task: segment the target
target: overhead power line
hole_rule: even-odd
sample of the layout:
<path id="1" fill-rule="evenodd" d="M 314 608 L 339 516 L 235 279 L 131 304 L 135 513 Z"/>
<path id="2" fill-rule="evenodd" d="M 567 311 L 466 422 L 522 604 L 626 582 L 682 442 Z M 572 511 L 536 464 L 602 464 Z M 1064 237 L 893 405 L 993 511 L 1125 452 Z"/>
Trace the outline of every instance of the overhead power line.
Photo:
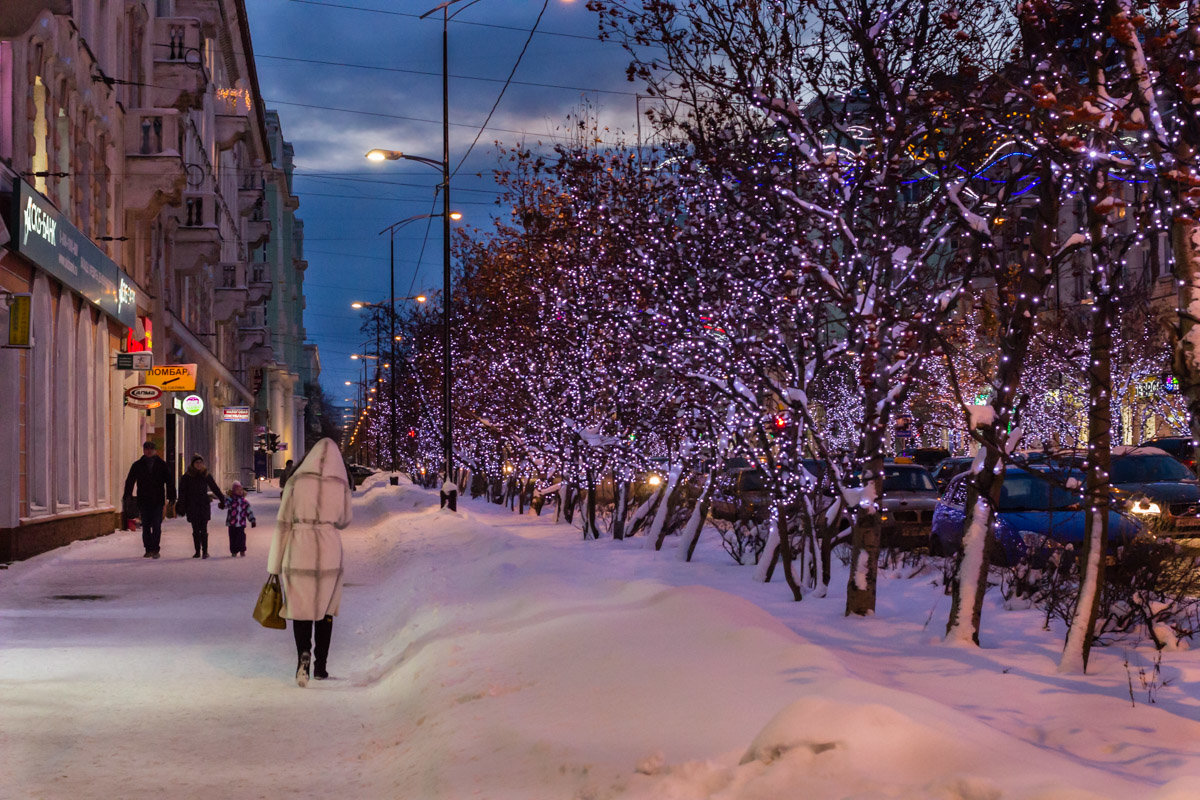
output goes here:
<path id="1" fill-rule="evenodd" d="M 442 120 L 422 118 L 380 112 L 303 103 L 282 100 L 275 98 L 264 98 L 264 103 L 271 105 L 283 105 L 320 110 L 348 113 L 431 124 L 442 125 Z M 488 126 L 489 130 L 531 137 L 574 141 L 577 137 L 572 135 L 534 132 Z M 477 124 L 450 121 L 450 126 L 477 128 Z M 610 144 L 616 146 L 618 142 L 607 142 L 601 141 L 602 144 Z"/>
<path id="2" fill-rule="evenodd" d="M 506 79 L 496 99 L 471 144 L 458 163 L 454 170 L 455 176 L 460 170 L 474 148 L 490 121 L 510 84 L 521 62 L 549 4 L 550 0 L 544 0 L 543 5 L 515 62 Z"/>
<path id="3" fill-rule="evenodd" d="M 255 53 L 254 58 L 260 59 L 357 69 L 408 74 L 441 78 L 441 73 L 431 71 L 333 61 Z M 629 91 L 526 81 L 515 81 L 511 84 L 539 88 L 549 88 L 591 93 L 601 93 L 635 97 L 637 93 Z M 450 74 L 451 79 L 496 83 L 507 83 L 504 79 L 479 76 Z"/>
<path id="4" fill-rule="evenodd" d="M 328 2 L 324 0 L 290 0 L 292 2 L 301 4 L 372 13 L 384 15 L 420 19 L 421 15 L 414 13 L 371 8 L 339 3 Z M 456 24 L 527 33 L 528 29 L 520 27 L 466 20 L 450 19 Z M 558 31 L 539 31 L 540 35 L 577 39 L 600 43 L 599 37 Z"/>

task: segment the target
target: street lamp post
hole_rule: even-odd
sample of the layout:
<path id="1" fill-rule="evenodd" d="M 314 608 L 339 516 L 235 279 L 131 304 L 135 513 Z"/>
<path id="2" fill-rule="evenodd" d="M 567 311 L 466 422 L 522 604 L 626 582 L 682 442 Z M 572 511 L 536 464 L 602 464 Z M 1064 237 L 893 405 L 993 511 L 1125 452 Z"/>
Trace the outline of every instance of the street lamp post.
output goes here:
<path id="1" fill-rule="evenodd" d="M 456 511 L 457 491 L 452 479 L 453 463 L 452 428 L 450 331 L 452 318 L 450 256 L 450 221 L 461 219 L 461 213 L 449 211 L 449 162 L 448 137 L 444 143 L 443 161 L 439 162 L 425 157 L 405 154 L 399 151 L 372 149 L 365 156 L 371 161 L 411 160 L 438 168 L 442 173 L 443 182 L 439 188 L 443 198 L 443 209 L 441 213 L 416 215 L 397 222 L 379 233 L 390 232 L 392 236 L 392 269 L 394 293 L 394 232 L 402 226 L 421 219 L 441 217 L 443 222 L 443 443 L 445 466 L 445 482 L 442 489 L 442 505 Z M 445 67 L 445 51 L 442 62 Z"/>
<path id="2" fill-rule="evenodd" d="M 396 362 L 395 343 L 397 339 L 395 332 L 395 300 L 400 299 L 410 299 L 422 303 L 426 300 L 424 295 L 401 297 L 395 297 L 394 232 L 404 225 L 417 220 L 429 218 L 436 215 L 423 214 L 402 220 L 383 230 L 379 233 L 390 232 L 390 286 L 391 290 L 387 305 L 389 313 L 389 325 L 390 335 L 388 370 L 389 368 L 389 401 L 391 409 L 390 434 L 390 471 L 395 472 L 397 468 L 398 457 L 397 452 L 397 437 L 395 420 L 397 412 L 397 401 L 395 387 Z M 382 304 L 359 302 L 351 303 L 353 308 L 383 308 Z"/>

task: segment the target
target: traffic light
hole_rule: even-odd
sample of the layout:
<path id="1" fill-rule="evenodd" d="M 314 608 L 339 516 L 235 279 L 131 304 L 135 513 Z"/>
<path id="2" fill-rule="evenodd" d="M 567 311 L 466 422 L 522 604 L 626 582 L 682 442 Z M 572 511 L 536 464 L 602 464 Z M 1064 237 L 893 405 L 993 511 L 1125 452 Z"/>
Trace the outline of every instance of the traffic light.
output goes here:
<path id="1" fill-rule="evenodd" d="M 267 432 L 267 450 L 272 453 L 277 452 L 278 450 L 278 435 L 273 432 Z"/>

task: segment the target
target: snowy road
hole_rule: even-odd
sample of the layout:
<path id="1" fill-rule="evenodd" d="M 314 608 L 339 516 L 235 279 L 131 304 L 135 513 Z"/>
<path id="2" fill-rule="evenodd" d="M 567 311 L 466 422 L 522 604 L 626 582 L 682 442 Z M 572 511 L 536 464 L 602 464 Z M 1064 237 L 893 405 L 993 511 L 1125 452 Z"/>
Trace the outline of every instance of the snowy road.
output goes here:
<path id="1" fill-rule="evenodd" d="M 296 688 L 291 633 L 262 629 L 249 616 L 261 582 L 277 495 L 250 495 L 261 525 L 249 533 L 248 558 L 228 558 L 223 526 L 212 524 L 212 559 L 193 561 L 186 522 L 167 522 L 161 561 L 143 560 L 139 534 L 123 532 L 56 551 L 0 571 L 0 797 L 5 798 L 663 798 L 906 797 L 971 798 L 1200 797 L 1200 736 L 1196 658 L 1180 653 L 1157 705 L 1123 699 L 1118 655 L 1106 654 L 1108 672 L 1080 680 L 1055 677 L 1041 642 L 1022 639 L 1030 620 L 1012 614 L 1000 621 L 1000 650 L 966 652 L 940 645 L 922 624 L 938 594 L 916 579 L 882 587 L 879 619 L 844 622 L 837 599 L 789 603 L 781 586 L 756 584 L 714 548 L 696 565 L 644 550 L 640 541 L 584 543 L 569 529 L 467 500 L 459 516 L 439 512 L 432 492 L 375 484 L 355 496 L 355 523 L 345 533 L 347 585 L 330 655 L 331 680 Z"/>

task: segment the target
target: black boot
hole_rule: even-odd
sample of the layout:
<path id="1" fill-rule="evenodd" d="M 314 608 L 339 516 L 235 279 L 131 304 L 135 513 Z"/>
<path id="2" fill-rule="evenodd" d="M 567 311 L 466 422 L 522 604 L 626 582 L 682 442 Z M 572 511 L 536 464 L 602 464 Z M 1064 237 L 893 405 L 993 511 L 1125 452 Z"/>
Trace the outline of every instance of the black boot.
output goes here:
<path id="1" fill-rule="evenodd" d="M 326 663 L 331 639 L 332 623 L 332 616 L 326 615 L 322 620 L 316 621 L 314 625 L 315 653 L 313 677 L 319 680 L 327 679 Z"/>
<path id="2" fill-rule="evenodd" d="M 300 654 L 299 662 L 296 672 L 296 681 L 298 686 L 302 688 L 307 686 L 309 679 L 309 672 L 311 657 L 310 653 L 306 651 Z"/>

